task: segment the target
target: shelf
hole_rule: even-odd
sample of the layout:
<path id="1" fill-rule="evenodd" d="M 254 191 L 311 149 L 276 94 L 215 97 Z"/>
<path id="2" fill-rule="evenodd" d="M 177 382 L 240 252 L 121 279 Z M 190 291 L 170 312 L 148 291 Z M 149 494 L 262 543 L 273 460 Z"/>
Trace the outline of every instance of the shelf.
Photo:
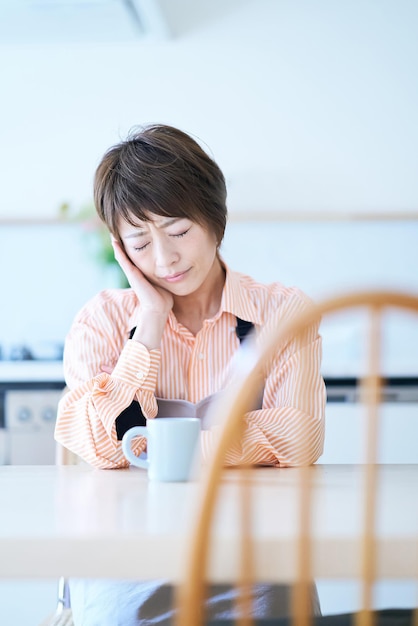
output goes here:
<path id="1" fill-rule="evenodd" d="M 383 212 L 373 211 L 306 211 L 284 211 L 262 210 L 231 210 L 228 215 L 228 221 L 233 223 L 240 222 L 249 222 L 253 221 L 262 222 L 358 222 L 411 221 L 418 221 L 418 211 L 387 211 Z M 19 226 L 73 224 L 74 220 L 66 218 L 49 218 L 45 217 L 41 218 L 6 218 L 0 216 L 0 225 Z"/>

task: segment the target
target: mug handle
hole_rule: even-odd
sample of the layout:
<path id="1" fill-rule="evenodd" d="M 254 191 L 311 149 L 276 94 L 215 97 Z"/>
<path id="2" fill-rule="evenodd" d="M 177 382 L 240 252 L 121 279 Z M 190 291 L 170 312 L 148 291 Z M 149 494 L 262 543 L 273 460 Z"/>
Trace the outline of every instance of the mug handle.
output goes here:
<path id="1" fill-rule="evenodd" d="M 149 461 L 138 457 L 132 452 L 131 443 L 132 439 L 140 435 L 146 438 L 148 437 L 148 428 L 143 426 L 138 426 L 130 428 L 123 436 L 122 443 L 122 449 L 124 454 L 127 459 L 131 464 L 144 469 L 148 469 L 149 465 Z"/>

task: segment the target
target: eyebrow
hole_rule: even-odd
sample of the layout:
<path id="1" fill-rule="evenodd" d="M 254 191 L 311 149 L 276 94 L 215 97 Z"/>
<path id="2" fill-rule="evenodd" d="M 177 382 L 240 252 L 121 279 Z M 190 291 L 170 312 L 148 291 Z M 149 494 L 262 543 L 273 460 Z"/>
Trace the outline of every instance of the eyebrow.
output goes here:
<path id="1" fill-rule="evenodd" d="M 173 218 L 168 218 L 159 226 L 156 227 L 164 229 L 184 218 L 179 217 L 175 217 Z M 147 233 L 139 227 L 138 226 L 138 230 L 124 237 L 124 239 L 129 239 L 138 237 L 143 236 Z"/>

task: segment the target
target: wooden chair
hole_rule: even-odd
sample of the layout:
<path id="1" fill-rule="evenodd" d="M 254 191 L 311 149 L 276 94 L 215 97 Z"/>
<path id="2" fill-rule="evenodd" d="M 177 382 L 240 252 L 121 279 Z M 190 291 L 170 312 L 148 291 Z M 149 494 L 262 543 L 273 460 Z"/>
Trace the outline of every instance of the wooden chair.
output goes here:
<path id="1" fill-rule="evenodd" d="M 299 494 L 300 506 L 297 576 L 293 588 L 292 616 L 287 620 L 262 621 L 265 626 L 290 622 L 296 626 L 308 626 L 315 618 L 315 624 L 370 626 L 418 625 L 418 610 L 378 611 L 373 609 L 372 588 L 376 578 L 376 557 L 373 537 L 376 523 L 376 488 L 378 481 L 377 449 L 379 426 L 378 412 L 381 390 L 381 376 L 380 372 L 382 316 L 387 310 L 396 309 L 418 313 L 418 296 L 406 294 L 379 291 L 343 295 L 317 304 L 281 328 L 277 328 L 258 345 L 252 340 L 243 348 L 239 371 L 232 385 L 213 409 L 213 416 L 224 416 L 219 441 L 205 472 L 197 510 L 194 533 L 191 537 L 189 551 L 185 563 L 184 581 L 179 587 L 176 626 L 201 626 L 206 622 L 202 610 L 205 593 L 205 580 L 211 549 L 211 530 L 218 493 L 221 487 L 227 450 L 240 435 L 243 415 L 251 405 L 251 401 L 259 393 L 261 369 L 274 354 L 278 346 L 285 345 L 288 339 L 302 333 L 306 327 L 319 317 L 350 309 L 366 309 L 369 314 L 368 370 L 362 382 L 362 398 L 367 407 L 366 433 L 367 441 L 367 457 L 364 466 L 365 489 L 362 495 L 364 515 L 361 544 L 361 580 L 362 588 L 361 609 L 354 614 L 311 618 L 309 611 L 308 582 L 313 580 L 310 554 L 312 493 L 309 482 L 309 468 L 302 468 Z M 248 469 L 244 467 L 241 471 L 242 479 L 242 530 L 241 579 L 236 583 L 241 590 L 241 616 L 235 623 L 241 626 L 249 626 L 254 623 L 251 617 L 251 601 L 248 590 L 253 581 L 250 512 L 251 508 Z"/>

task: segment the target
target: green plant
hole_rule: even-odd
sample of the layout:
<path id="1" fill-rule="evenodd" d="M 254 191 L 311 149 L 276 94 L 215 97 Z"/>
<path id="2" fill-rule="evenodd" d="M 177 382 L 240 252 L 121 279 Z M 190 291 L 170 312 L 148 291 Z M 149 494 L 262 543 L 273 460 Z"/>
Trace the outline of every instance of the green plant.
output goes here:
<path id="1" fill-rule="evenodd" d="M 124 288 L 129 286 L 127 279 L 116 260 L 114 254 L 108 229 L 98 216 L 92 203 L 84 205 L 80 210 L 73 214 L 69 203 L 63 203 L 59 209 L 61 218 L 70 219 L 80 224 L 82 234 L 88 248 L 89 254 L 101 265 L 105 267 L 111 266 L 117 268 L 119 286 Z"/>

